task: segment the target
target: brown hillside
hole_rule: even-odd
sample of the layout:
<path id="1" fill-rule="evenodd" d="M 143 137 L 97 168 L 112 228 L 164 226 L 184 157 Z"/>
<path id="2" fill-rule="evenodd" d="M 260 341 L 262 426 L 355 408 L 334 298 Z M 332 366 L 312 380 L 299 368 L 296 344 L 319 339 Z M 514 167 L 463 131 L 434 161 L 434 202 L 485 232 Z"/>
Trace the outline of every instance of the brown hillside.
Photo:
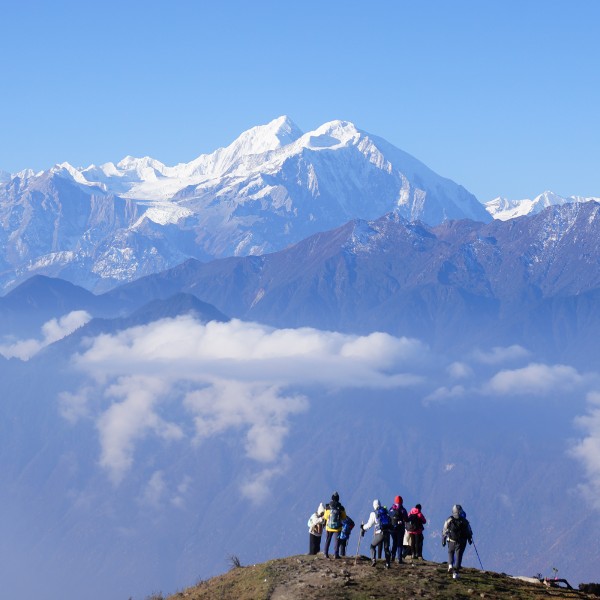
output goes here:
<path id="1" fill-rule="evenodd" d="M 227 573 L 200 583 L 196 586 L 170 596 L 167 600 L 330 600 L 392 600 L 430 598 L 453 600 L 473 598 L 530 600 L 558 598 L 598 598 L 578 591 L 561 588 L 553 588 L 512 578 L 504 574 L 468 569 L 464 569 L 459 580 L 453 580 L 447 571 L 446 565 L 422 560 L 401 564 L 393 563 L 391 570 L 385 570 L 383 561 L 379 561 L 376 567 L 371 566 L 370 560 L 362 556 L 355 565 L 354 556 L 337 560 L 301 555 L 271 561 L 251 566 L 234 568 Z"/>

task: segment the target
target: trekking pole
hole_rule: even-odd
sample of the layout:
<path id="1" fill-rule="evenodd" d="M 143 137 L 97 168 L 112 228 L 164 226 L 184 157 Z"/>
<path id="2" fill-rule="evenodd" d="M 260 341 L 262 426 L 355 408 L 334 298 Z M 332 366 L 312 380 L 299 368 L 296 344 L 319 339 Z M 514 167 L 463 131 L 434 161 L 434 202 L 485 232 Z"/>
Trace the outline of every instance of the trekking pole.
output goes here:
<path id="1" fill-rule="evenodd" d="M 479 554 L 477 548 L 475 544 L 475 542 L 473 539 L 473 546 L 475 550 L 476 554 L 480 564 L 482 572 L 484 570 Z"/>
<path id="2" fill-rule="evenodd" d="M 357 550 L 355 558 L 354 565 L 356 565 L 358 559 L 360 546 L 361 544 L 362 537 L 364 537 L 363 523 L 361 521 L 361 532 L 358 538 L 358 543 Z"/>

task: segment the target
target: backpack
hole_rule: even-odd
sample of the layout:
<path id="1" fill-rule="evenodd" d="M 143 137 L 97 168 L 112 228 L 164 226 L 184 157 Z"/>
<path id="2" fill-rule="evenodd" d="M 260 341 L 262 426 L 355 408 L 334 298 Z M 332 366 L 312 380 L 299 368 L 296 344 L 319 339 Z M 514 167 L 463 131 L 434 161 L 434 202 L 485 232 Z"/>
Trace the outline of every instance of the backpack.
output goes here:
<path id="1" fill-rule="evenodd" d="M 328 529 L 340 529 L 342 525 L 341 514 L 342 510 L 342 506 L 339 502 L 335 502 L 330 504 L 330 512 L 327 524 Z"/>
<path id="2" fill-rule="evenodd" d="M 422 527 L 422 523 L 419 518 L 417 513 L 411 513 L 408 517 L 406 524 L 406 530 L 413 533 L 419 531 Z"/>
<path id="3" fill-rule="evenodd" d="M 447 526 L 447 536 L 450 540 L 460 544 L 467 541 L 468 537 L 468 522 L 465 518 L 459 517 L 460 518 L 450 517 Z"/>
<path id="4" fill-rule="evenodd" d="M 350 534 L 355 525 L 354 521 L 350 517 L 346 517 L 342 523 L 342 529 L 338 539 L 343 540 L 347 540 L 350 536 Z"/>
<path id="5" fill-rule="evenodd" d="M 406 511 L 398 506 L 394 505 L 388 512 L 390 517 L 392 529 L 396 530 L 404 527 L 404 521 L 406 517 Z"/>
<path id="6" fill-rule="evenodd" d="M 386 508 L 381 506 L 376 509 L 376 517 L 378 525 L 381 530 L 386 530 L 390 528 L 391 524 L 390 517 Z"/>

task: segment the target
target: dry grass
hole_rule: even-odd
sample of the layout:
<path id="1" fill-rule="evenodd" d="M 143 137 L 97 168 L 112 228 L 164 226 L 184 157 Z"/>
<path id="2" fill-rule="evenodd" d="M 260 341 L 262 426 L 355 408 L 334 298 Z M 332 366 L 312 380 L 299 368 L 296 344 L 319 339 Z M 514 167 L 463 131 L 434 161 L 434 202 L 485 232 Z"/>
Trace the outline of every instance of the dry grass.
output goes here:
<path id="1" fill-rule="evenodd" d="M 457 581 L 448 576 L 446 564 L 418 561 L 401 565 L 393 564 L 391 570 L 384 570 L 382 561 L 374 568 L 370 566 L 370 561 L 362 557 L 355 566 L 353 557 L 329 561 L 321 556 L 294 556 L 261 564 L 233 569 L 227 573 L 203 582 L 196 586 L 171 596 L 166 600 L 372 600 L 388 600 L 430 598 L 445 600 L 463 600 L 467 598 L 485 598 L 491 600 L 524 600 L 593 598 L 579 591 L 554 588 L 528 583 L 500 574 L 472 569 L 465 569 Z"/>

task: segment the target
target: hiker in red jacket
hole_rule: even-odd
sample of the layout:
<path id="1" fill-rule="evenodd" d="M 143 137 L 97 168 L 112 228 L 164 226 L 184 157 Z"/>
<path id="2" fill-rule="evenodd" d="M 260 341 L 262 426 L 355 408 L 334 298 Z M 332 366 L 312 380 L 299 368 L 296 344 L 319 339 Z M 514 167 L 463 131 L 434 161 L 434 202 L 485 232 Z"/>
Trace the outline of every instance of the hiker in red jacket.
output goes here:
<path id="1" fill-rule="evenodd" d="M 421 504 L 416 504 L 414 508 L 411 509 L 408 515 L 408 520 L 406 524 L 406 529 L 409 534 L 410 540 L 410 546 L 413 559 L 422 559 L 423 540 L 424 538 L 423 533 L 424 525 L 428 522 L 421 511 Z"/>

